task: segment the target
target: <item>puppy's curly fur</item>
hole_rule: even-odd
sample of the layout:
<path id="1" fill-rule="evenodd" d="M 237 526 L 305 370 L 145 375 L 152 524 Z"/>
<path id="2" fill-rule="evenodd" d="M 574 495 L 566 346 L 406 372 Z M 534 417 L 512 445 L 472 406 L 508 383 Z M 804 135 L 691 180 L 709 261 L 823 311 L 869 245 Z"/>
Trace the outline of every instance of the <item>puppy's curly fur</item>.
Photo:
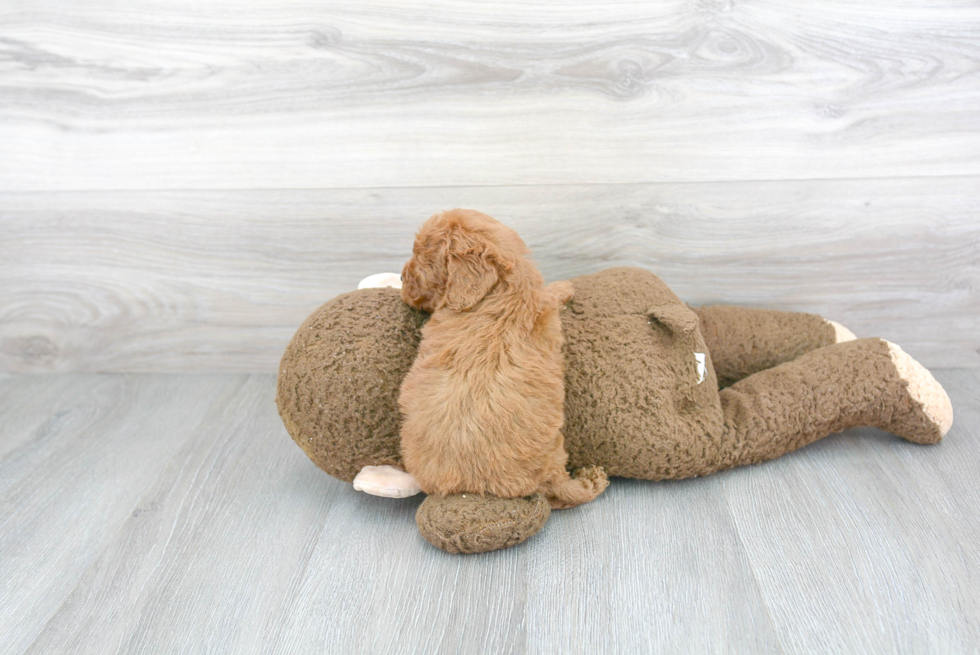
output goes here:
<path id="1" fill-rule="evenodd" d="M 577 470 L 573 478 L 566 469 L 567 455 L 561 430 L 564 418 L 564 377 L 559 309 L 574 293 L 568 281 L 545 286 L 541 274 L 528 258 L 527 246 L 514 231 L 480 212 L 458 209 L 434 215 L 422 226 L 402 275 L 402 298 L 410 305 L 433 314 L 423 329 L 418 356 L 400 388 L 399 406 L 403 417 L 401 447 L 404 464 L 427 494 L 483 493 L 504 497 L 522 497 L 541 491 L 555 508 L 571 507 L 594 499 L 609 483 L 600 466 Z"/>

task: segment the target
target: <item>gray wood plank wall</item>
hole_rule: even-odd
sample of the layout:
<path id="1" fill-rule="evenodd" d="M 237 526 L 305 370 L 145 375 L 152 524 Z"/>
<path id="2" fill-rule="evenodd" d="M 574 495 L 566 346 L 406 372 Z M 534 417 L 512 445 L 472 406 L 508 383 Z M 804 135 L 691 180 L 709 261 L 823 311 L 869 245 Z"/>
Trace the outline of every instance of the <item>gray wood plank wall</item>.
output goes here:
<path id="1" fill-rule="evenodd" d="M 875 0 L 793 3 L 719 1 L 486 3 L 446 0 L 419 6 L 384 0 L 348 3 L 279 0 L 113 3 L 100 0 L 0 4 L 0 371 L 274 371 L 278 355 L 305 314 L 370 273 L 400 269 L 417 224 L 435 210 L 467 205 L 495 215 L 524 234 L 547 277 L 554 280 L 624 263 L 649 267 L 691 302 L 725 302 L 823 313 L 863 335 L 885 335 L 931 366 L 980 366 L 980 9 L 975 2 L 944 0 L 910 6 Z"/>

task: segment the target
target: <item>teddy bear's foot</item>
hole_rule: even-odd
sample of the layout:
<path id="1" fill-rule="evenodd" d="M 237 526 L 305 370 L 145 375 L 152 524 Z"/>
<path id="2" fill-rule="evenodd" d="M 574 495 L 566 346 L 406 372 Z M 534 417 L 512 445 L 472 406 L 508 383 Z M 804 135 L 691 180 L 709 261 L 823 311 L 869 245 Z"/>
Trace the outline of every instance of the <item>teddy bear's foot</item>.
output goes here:
<path id="1" fill-rule="evenodd" d="M 548 501 L 540 494 L 519 498 L 500 498 L 495 496 L 466 493 L 446 496 L 431 495 L 424 500 L 416 514 L 416 521 L 421 534 L 431 544 L 449 553 L 480 553 L 510 547 L 523 542 L 541 529 L 549 517 L 551 509 Z"/>
<path id="2" fill-rule="evenodd" d="M 897 345 L 886 341 L 892 361 L 900 377 L 906 384 L 906 393 L 910 402 L 908 407 L 894 413 L 884 427 L 889 431 L 910 441 L 926 444 L 936 443 L 950 430 L 953 420 L 953 411 L 950 399 L 943 388 L 928 370 Z M 923 416 L 926 420 L 923 426 Z"/>
<path id="3" fill-rule="evenodd" d="M 392 498 L 403 498 L 413 496 L 420 493 L 421 489 L 418 483 L 412 475 L 400 469 L 387 465 L 381 466 L 364 466 L 353 480 L 354 489 L 373 495 Z"/>

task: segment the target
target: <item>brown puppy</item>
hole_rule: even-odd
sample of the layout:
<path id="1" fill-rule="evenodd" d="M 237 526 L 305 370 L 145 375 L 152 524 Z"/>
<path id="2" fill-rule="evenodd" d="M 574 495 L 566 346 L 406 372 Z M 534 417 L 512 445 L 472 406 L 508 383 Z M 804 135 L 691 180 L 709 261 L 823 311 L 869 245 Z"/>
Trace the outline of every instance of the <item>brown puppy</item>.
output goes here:
<path id="1" fill-rule="evenodd" d="M 434 215 L 422 226 L 402 275 L 402 298 L 410 305 L 433 314 L 423 329 L 418 356 L 400 388 L 399 406 L 403 417 L 400 446 L 406 468 L 427 494 L 485 493 L 503 497 L 522 497 L 541 491 L 555 508 L 567 508 L 594 499 L 609 483 L 600 466 L 578 470 L 574 478 L 569 476 L 563 434 L 564 373 L 559 308 L 572 297 L 573 289 L 566 281 L 545 287 L 540 273 L 526 256 L 530 251 L 515 232 L 490 217 L 475 211 L 458 209 Z"/>

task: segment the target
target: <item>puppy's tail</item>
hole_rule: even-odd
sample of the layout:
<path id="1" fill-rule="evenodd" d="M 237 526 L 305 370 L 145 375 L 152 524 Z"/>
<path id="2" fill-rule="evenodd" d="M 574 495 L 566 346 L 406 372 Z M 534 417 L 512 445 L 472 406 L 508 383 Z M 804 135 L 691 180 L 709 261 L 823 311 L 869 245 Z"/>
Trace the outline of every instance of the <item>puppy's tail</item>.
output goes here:
<path id="1" fill-rule="evenodd" d="M 545 481 L 540 488 L 541 493 L 548 499 L 553 509 L 567 509 L 591 501 L 604 491 L 608 485 L 608 479 L 601 466 L 591 466 L 575 470 L 573 477 L 563 468 L 556 472 L 553 477 Z"/>

